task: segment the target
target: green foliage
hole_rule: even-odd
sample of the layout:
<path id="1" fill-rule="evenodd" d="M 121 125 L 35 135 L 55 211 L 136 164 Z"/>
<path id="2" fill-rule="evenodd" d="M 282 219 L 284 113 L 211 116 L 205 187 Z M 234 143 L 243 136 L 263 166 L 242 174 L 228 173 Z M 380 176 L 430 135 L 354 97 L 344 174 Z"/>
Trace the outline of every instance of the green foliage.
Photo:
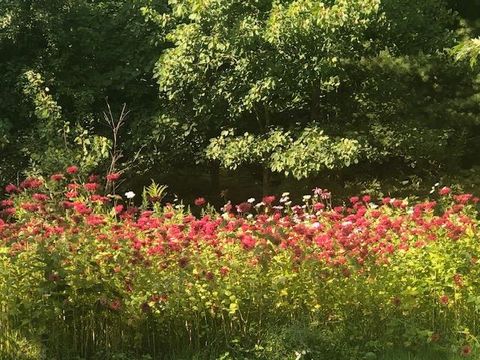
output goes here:
<path id="1" fill-rule="evenodd" d="M 471 66 L 474 67 L 477 63 L 478 59 L 480 56 L 480 38 L 476 39 L 471 39 L 463 42 L 454 47 L 452 52 L 457 62 L 458 61 L 465 60 L 469 60 Z"/>
<path id="2" fill-rule="evenodd" d="M 285 132 L 281 130 L 272 130 L 261 136 L 257 136 L 247 133 L 239 137 L 232 136 L 232 131 L 223 131 L 220 137 L 213 139 L 207 149 L 207 157 L 213 160 L 218 160 L 224 168 L 235 169 L 240 165 L 247 163 L 260 164 L 274 172 L 278 172 L 287 175 L 291 174 L 298 179 L 304 178 L 323 170 L 346 167 L 353 163 L 357 163 L 364 153 L 361 145 L 357 140 L 347 139 L 335 139 L 326 135 L 317 128 L 313 127 L 304 129 L 295 136 L 290 132 Z"/>
<path id="3" fill-rule="evenodd" d="M 442 166 L 448 167 L 465 154 L 467 125 L 472 123 L 471 109 L 479 110 L 473 82 L 465 82 L 465 72 L 453 65 L 443 49 L 453 45 L 453 14 L 441 0 L 421 2 L 409 0 L 401 1 L 265 1 L 252 3 L 241 1 L 171 1 L 171 14 L 162 15 L 144 12 L 166 31 L 165 39 L 173 45 L 163 52 L 154 71 L 166 106 L 166 116 L 193 127 L 197 130 L 190 138 L 196 143 L 195 156 L 205 147 L 207 158 L 219 160 L 222 165 L 230 169 L 246 164 L 256 163 L 272 170 L 297 177 L 308 177 L 325 169 L 339 170 L 355 163 L 386 163 L 399 160 L 411 168 L 437 169 Z M 221 132 L 231 127 L 236 134 L 249 133 L 245 137 L 226 136 Z M 326 138 L 352 140 L 334 145 Z M 451 85 L 458 86 L 457 97 L 452 98 Z M 311 133 L 309 127 L 322 130 Z M 304 159 L 301 154 L 306 148 L 307 154 Z"/>
<path id="4" fill-rule="evenodd" d="M 80 165 L 83 171 L 88 172 L 95 168 L 108 157 L 111 143 L 108 139 L 102 136 L 92 135 L 78 123 L 72 126 L 70 122 L 63 120 L 61 108 L 50 94 L 42 79 L 41 75 L 29 70 L 25 75 L 24 93 L 34 103 L 34 114 L 40 121 L 35 132 L 31 132 L 31 139 L 22 150 L 31 160 L 33 168 L 53 172 L 74 163 Z"/>
<path id="5" fill-rule="evenodd" d="M 12 180 L 17 172 L 29 168 L 29 154 L 24 148 L 41 150 L 46 144 L 39 144 L 39 139 L 45 135 L 65 131 L 61 125 L 54 129 L 41 130 L 43 126 L 54 126 L 55 109 L 46 109 L 50 106 L 61 106 L 61 116 L 70 122 L 69 148 L 78 146 L 86 152 L 91 145 L 87 139 L 90 135 L 103 136 L 106 132 L 102 114 L 106 97 L 116 113 L 124 102 L 135 115 L 124 129 L 126 156 L 136 153 L 144 144 L 138 144 L 145 139 L 141 131 L 157 109 L 157 90 L 150 74 L 162 45 L 154 31 L 155 27 L 145 22 L 139 8 L 147 4 L 160 11 L 165 10 L 165 1 L 127 1 L 106 0 L 98 1 L 23 1 L 1 0 L 0 5 L 0 43 L 2 83 L 0 94 L 0 145 L 5 156 L 0 159 L 0 176 Z M 24 93 L 24 75 L 27 70 L 41 74 L 50 91 L 43 94 L 31 88 L 28 95 Z M 64 141 L 57 141 L 58 135 L 47 140 L 57 142 L 58 151 L 54 150 L 44 155 L 53 161 L 57 157 L 63 158 Z M 98 152 L 93 151 L 86 162 L 91 168 L 96 166 Z M 37 101 L 55 101 L 56 105 L 44 103 L 39 107 Z M 88 137 L 82 133 L 86 129 L 89 133 Z M 38 165 L 39 170 L 48 171 Z M 98 142 L 99 138 L 90 142 Z M 32 102 L 35 106 L 32 112 Z M 54 113 L 46 114 L 50 110 Z"/>

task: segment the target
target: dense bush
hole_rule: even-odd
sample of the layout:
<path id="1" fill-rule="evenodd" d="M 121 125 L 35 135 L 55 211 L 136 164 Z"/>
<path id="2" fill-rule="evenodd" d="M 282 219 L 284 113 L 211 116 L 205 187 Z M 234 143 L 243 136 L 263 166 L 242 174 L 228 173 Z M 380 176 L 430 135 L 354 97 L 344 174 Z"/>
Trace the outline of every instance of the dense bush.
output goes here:
<path id="1" fill-rule="evenodd" d="M 28 178 L 18 186 L 10 184 L 5 189 L 9 195 L 1 203 L 0 236 L 0 335 L 0 358 L 5 359 L 68 359 L 171 358 L 346 359 L 372 358 L 386 349 L 432 350 L 469 357 L 478 347 L 480 298 L 478 294 L 480 276 L 477 205 L 479 199 L 469 194 L 454 195 L 449 188 L 440 188 L 437 201 L 419 201 L 385 198 L 374 201 L 367 195 L 351 198 L 346 204 L 335 206 L 328 191 L 316 189 L 299 205 L 293 205 L 288 195 L 264 197 L 261 202 L 250 200 L 235 206 L 228 202 L 219 214 L 201 198 L 195 200 L 196 217 L 181 203 L 161 204 L 164 188 L 154 185 L 144 190 L 142 207 L 135 207 L 131 191 L 122 196 L 101 194 L 103 187 L 114 189 L 119 174 L 109 174 L 107 180 L 92 176 L 83 182 L 76 167 L 69 167 L 66 174 L 55 174 L 50 179 Z"/>

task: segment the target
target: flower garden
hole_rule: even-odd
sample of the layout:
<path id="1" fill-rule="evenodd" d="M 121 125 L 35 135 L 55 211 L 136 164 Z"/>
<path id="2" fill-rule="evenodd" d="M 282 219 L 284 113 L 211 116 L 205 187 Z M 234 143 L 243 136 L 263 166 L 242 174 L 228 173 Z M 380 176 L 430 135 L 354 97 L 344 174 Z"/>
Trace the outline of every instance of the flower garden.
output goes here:
<path id="1" fill-rule="evenodd" d="M 162 204 L 162 189 L 154 185 L 145 189 L 142 206 L 135 207 L 132 191 L 123 196 L 104 194 L 104 188 L 112 189 L 119 176 L 112 173 L 105 179 L 94 176 L 82 179 L 76 167 L 70 167 L 65 174 L 56 174 L 48 178 L 28 178 L 18 185 L 8 184 L 0 211 L 0 354 L 2 359 L 305 359 L 380 359 L 385 352 L 406 349 L 414 353 L 426 350 L 442 356 L 474 357 L 478 350 L 480 299 L 479 288 L 480 276 L 477 198 L 469 194 L 453 194 L 447 186 L 438 190 L 434 200 L 425 201 L 387 198 L 353 197 L 341 205 L 335 205 L 329 192 L 316 188 L 297 205 L 293 205 L 287 193 L 235 205 L 228 203 L 218 212 L 202 198 L 196 199 L 193 209 L 196 217 L 184 204 Z"/>

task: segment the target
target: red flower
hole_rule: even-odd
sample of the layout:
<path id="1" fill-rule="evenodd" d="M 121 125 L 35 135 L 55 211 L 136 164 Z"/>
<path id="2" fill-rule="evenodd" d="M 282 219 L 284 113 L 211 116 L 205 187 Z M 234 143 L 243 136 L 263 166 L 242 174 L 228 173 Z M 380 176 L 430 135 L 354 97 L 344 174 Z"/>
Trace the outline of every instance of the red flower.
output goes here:
<path id="1" fill-rule="evenodd" d="M 43 183 L 41 179 L 33 178 L 26 178 L 20 185 L 21 187 L 25 189 L 33 189 L 38 188 L 43 185 Z"/>
<path id="2" fill-rule="evenodd" d="M 9 184 L 5 187 L 5 191 L 8 193 L 12 193 L 17 191 L 18 190 L 17 186 L 16 186 L 13 184 Z"/>
<path id="3" fill-rule="evenodd" d="M 358 202 L 359 201 L 359 197 L 357 196 L 353 196 L 355 197 L 352 197 L 349 199 L 352 204 L 354 204 Z"/>
<path id="4" fill-rule="evenodd" d="M 67 173 L 70 174 L 76 174 L 78 171 L 78 167 L 76 166 L 69 166 L 66 170 Z"/>
<path id="5" fill-rule="evenodd" d="M 54 174 L 49 178 L 53 181 L 59 182 L 60 181 L 64 179 L 64 175 L 60 173 L 56 174 Z"/>
<path id="6" fill-rule="evenodd" d="M 84 186 L 86 190 L 90 192 L 94 192 L 99 188 L 99 184 L 95 183 L 86 183 Z"/>
<path id="7" fill-rule="evenodd" d="M 325 207 L 326 206 L 322 203 L 315 203 L 313 206 L 314 210 L 317 211 L 323 210 Z"/>
<path id="8" fill-rule="evenodd" d="M 109 306 L 111 310 L 116 311 L 120 310 L 122 305 L 121 300 L 117 299 L 110 302 Z"/>
<path id="9" fill-rule="evenodd" d="M 262 200 L 263 203 L 267 206 L 271 205 L 276 199 L 277 198 L 273 195 L 269 195 L 271 196 L 264 196 Z"/>
<path id="10" fill-rule="evenodd" d="M 443 196 L 447 195 L 451 193 L 451 189 L 448 187 L 444 187 L 442 188 L 437 192 L 442 196 Z"/>
<path id="11" fill-rule="evenodd" d="M 111 182 L 115 182 L 115 181 L 119 180 L 120 176 L 120 173 L 109 173 L 106 177 L 107 181 Z"/>
<path id="12" fill-rule="evenodd" d="M 439 297 L 441 298 L 439 299 L 441 304 L 444 305 L 448 305 L 449 301 L 449 297 L 447 295 L 443 295 Z"/>
<path id="13" fill-rule="evenodd" d="M 248 250 L 254 248 L 256 243 L 254 238 L 252 236 L 248 235 L 242 235 L 241 240 L 241 242 L 244 248 Z"/>
<path id="14" fill-rule="evenodd" d="M 466 357 L 470 356 L 472 352 L 472 350 L 471 346 L 467 345 L 464 345 L 461 349 L 461 356 Z"/>
<path id="15" fill-rule="evenodd" d="M 48 198 L 48 196 L 44 194 L 36 193 L 32 195 L 32 198 L 37 201 L 42 202 L 47 200 Z"/>
<path id="16" fill-rule="evenodd" d="M 200 207 L 206 204 L 206 202 L 205 198 L 201 197 L 198 198 L 194 200 L 196 201 L 194 201 L 195 205 Z"/>
<path id="17" fill-rule="evenodd" d="M 369 203 L 371 200 L 371 196 L 369 195 L 365 195 L 362 197 L 362 201 L 366 203 Z"/>
<path id="18" fill-rule="evenodd" d="M 97 226 L 102 225 L 104 224 L 104 220 L 101 216 L 97 215 L 89 215 L 86 221 L 89 226 Z"/>
<path id="19" fill-rule="evenodd" d="M 70 191 L 69 191 L 65 194 L 66 198 L 72 199 L 70 198 L 76 198 L 78 196 L 78 192 L 74 190 Z"/>
<path id="20" fill-rule="evenodd" d="M 461 274 L 455 274 L 454 277 L 454 281 L 457 286 L 462 287 L 463 285 L 463 278 Z"/>
<path id="21" fill-rule="evenodd" d="M 236 206 L 238 212 L 241 213 L 245 213 L 251 210 L 252 205 L 251 204 L 247 202 L 244 202 Z"/>
<path id="22" fill-rule="evenodd" d="M 98 182 L 100 177 L 98 176 L 100 175 L 98 175 L 93 174 L 89 176 L 88 181 L 92 183 L 97 182 Z"/>
<path id="23" fill-rule="evenodd" d="M 13 200 L 4 200 L 0 202 L 0 206 L 5 208 L 14 206 L 14 204 Z"/>

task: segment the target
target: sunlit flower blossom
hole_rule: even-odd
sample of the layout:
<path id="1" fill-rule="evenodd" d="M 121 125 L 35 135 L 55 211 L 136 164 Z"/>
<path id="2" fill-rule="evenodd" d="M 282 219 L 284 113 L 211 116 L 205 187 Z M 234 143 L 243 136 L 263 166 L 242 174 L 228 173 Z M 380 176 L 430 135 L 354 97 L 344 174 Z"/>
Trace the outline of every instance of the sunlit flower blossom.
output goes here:
<path id="1" fill-rule="evenodd" d="M 72 166 L 74 165 L 67 167 L 66 172 L 69 174 L 76 174 L 78 171 L 79 170 L 77 166 Z"/>

